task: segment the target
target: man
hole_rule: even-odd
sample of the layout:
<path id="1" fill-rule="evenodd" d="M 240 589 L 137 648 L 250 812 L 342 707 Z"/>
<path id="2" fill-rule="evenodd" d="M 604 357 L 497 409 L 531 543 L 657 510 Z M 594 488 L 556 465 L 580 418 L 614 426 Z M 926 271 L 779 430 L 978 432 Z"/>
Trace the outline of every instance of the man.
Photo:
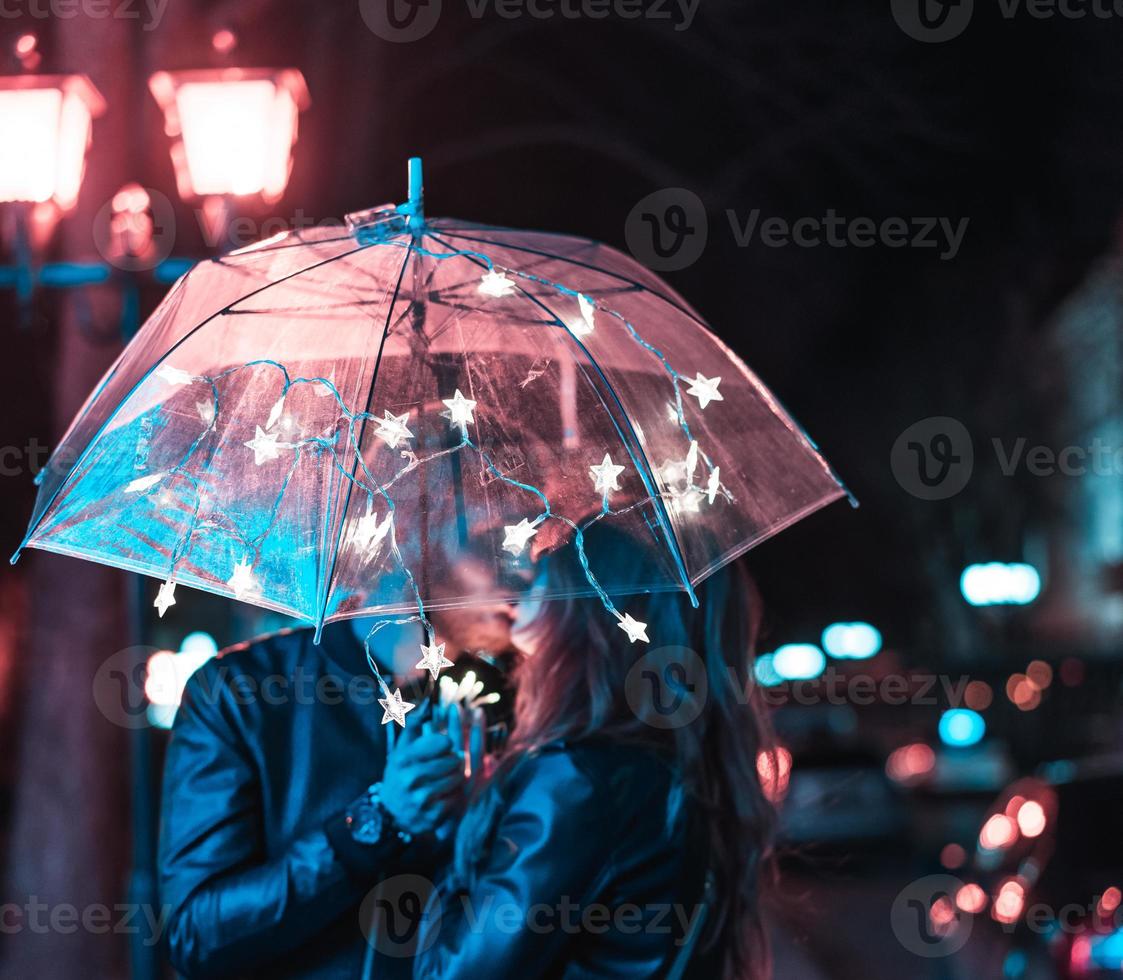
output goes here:
<path id="1" fill-rule="evenodd" d="M 435 833 L 453 817 L 465 796 L 465 759 L 458 730 L 450 738 L 425 721 L 426 706 L 407 716 L 407 730 L 392 743 L 394 724 L 385 725 L 362 641 L 370 625 L 342 623 L 326 627 L 317 647 L 309 630 L 288 631 L 237 647 L 203 666 L 189 681 L 176 720 L 165 766 L 160 849 L 161 900 L 170 907 L 168 946 L 172 963 L 186 978 L 260 976 L 322 980 L 360 977 L 367 947 L 360 928 L 359 904 L 380 879 L 406 872 L 432 876 L 440 859 Z M 451 650 L 478 649 L 482 641 L 497 652 L 509 649 L 513 607 L 494 602 L 430 614 L 438 639 Z M 371 651 L 388 682 L 394 671 L 393 647 L 405 648 L 416 661 L 421 634 L 392 636 L 390 627 L 371 638 Z M 461 597 L 490 588 L 469 559 L 453 574 L 469 578 L 451 584 Z"/>

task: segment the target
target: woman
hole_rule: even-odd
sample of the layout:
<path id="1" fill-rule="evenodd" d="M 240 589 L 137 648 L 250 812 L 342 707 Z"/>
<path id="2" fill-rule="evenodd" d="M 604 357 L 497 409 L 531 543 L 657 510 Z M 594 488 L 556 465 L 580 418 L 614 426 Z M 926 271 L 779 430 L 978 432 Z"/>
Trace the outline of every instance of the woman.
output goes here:
<path id="1" fill-rule="evenodd" d="M 636 595 L 617 604 L 646 625 L 652 644 L 632 643 L 596 599 L 557 599 L 543 603 L 527 629 L 531 652 L 519 669 L 514 741 L 459 826 L 452 872 L 433 898 L 419 939 L 414 978 L 643 977 L 751 977 L 765 972 L 767 958 L 760 920 L 757 882 L 769 848 L 773 814 L 757 776 L 757 755 L 767 748 L 764 723 L 749 694 L 749 654 L 756 626 L 754 589 L 743 570 L 734 564 L 711 576 L 699 590 L 697 610 L 679 593 Z M 630 539 L 601 528 L 585 538 L 590 567 L 617 591 L 642 587 L 643 566 Z M 566 549 L 544 560 L 540 587 L 550 596 L 588 589 L 581 569 Z"/>

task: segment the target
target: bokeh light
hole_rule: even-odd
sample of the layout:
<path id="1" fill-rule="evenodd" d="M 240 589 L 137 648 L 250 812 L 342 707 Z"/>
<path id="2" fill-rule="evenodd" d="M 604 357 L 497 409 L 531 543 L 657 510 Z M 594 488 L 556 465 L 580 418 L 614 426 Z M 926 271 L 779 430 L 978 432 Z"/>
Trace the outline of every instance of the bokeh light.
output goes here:
<path id="1" fill-rule="evenodd" d="M 865 622 L 842 622 L 829 625 L 822 633 L 821 641 L 823 650 L 830 656 L 841 659 L 867 659 L 876 655 L 882 648 L 882 636 L 876 628 Z"/>
<path id="2" fill-rule="evenodd" d="M 955 708 L 944 712 L 939 721 L 939 735 L 944 744 L 955 747 L 968 747 L 981 741 L 985 734 L 986 724 L 981 715 L 971 709 Z"/>
<path id="3" fill-rule="evenodd" d="M 786 680 L 808 680 L 820 676 L 825 668 L 826 659 L 822 651 L 816 645 L 805 643 L 794 643 L 781 646 L 775 651 L 772 662 L 772 666 L 778 676 Z"/>

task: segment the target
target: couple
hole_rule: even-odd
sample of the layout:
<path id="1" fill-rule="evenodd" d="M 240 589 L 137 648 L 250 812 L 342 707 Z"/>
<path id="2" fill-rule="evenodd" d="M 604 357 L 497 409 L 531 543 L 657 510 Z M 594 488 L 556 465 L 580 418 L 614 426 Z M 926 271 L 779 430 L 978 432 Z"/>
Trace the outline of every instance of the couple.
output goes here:
<path id="1" fill-rule="evenodd" d="M 654 647 L 688 648 L 701 657 L 698 675 L 685 682 L 677 663 L 660 671 L 681 683 L 675 697 L 691 699 L 688 722 L 670 726 L 653 698 L 657 675 L 625 680 L 649 647 L 630 640 L 595 599 L 557 599 L 537 605 L 522 629 L 512 738 L 481 765 L 478 717 L 467 737 L 438 710 L 419 706 L 395 740 L 372 699 L 353 697 L 356 681 L 370 681 L 359 634 L 347 623 L 326 628 L 318 648 L 304 630 L 257 641 L 208 663 L 191 678 L 178 716 L 166 760 L 160 851 L 162 902 L 170 908 L 168 940 L 172 963 L 187 978 L 228 977 L 373 978 L 752 977 L 767 970 L 757 885 L 769 848 L 772 812 L 757 775 L 757 752 L 768 749 L 763 719 L 745 693 L 755 621 L 755 594 L 743 570 L 732 564 L 710 577 L 700 589 L 697 610 L 680 593 L 638 594 L 617 603 L 646 625 Z M 377 904 L 376 885 L 405 880 L 436 880 L 411 958 L 387 956 L 363 916 Z M 495 607 L 431 613 L 438 640 L 460 649 L 501 651 L 508 645 L 514 610 Z M 611 582 L 640 584 L 644 571 L 627 539 L 602 530 L 586 539 L 589 562 Z M 252 696 L 265 677 L 311 671 L 335 680 L 336 697 L 268 699 Z M 541 559 L 534 591 L 571 595 L 586 584 L 580 567 L 567 548 Z M 393 657 L 376 638 L 371 648 L 389 671 Z"/>

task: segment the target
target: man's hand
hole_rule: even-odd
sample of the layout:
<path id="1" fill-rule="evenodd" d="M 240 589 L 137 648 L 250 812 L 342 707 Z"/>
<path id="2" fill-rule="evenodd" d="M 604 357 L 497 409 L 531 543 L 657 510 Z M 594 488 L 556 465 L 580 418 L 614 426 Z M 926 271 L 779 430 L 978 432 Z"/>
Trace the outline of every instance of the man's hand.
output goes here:
<path id="1" fill-rule="evenodd" d="M 457 704 L 443 710 L 437 709 L 437 718 L 406 729 L 391 749 L 382 781 L 381 801 L 402 829 L 415 835 L 435 830 L 455 815 L 463 804 L 473 782 L 482 776 L 485 720 L 482 710 L 476 709 L 465 719 Z M 435 725 L 447 729 L 447 735 L 435 730 Z"/>
<path id="2" fill-rule="evenodd" d="M 455 751 L 453 742 L 447 735 L 433 731 L 430 724 L 405 728 L 389 755 L 382 781 L 381 801 L 401 829 L 415 835 L 433 831 L 445 821 L 462 800 L 466 781 L 463 755 Z"/>

